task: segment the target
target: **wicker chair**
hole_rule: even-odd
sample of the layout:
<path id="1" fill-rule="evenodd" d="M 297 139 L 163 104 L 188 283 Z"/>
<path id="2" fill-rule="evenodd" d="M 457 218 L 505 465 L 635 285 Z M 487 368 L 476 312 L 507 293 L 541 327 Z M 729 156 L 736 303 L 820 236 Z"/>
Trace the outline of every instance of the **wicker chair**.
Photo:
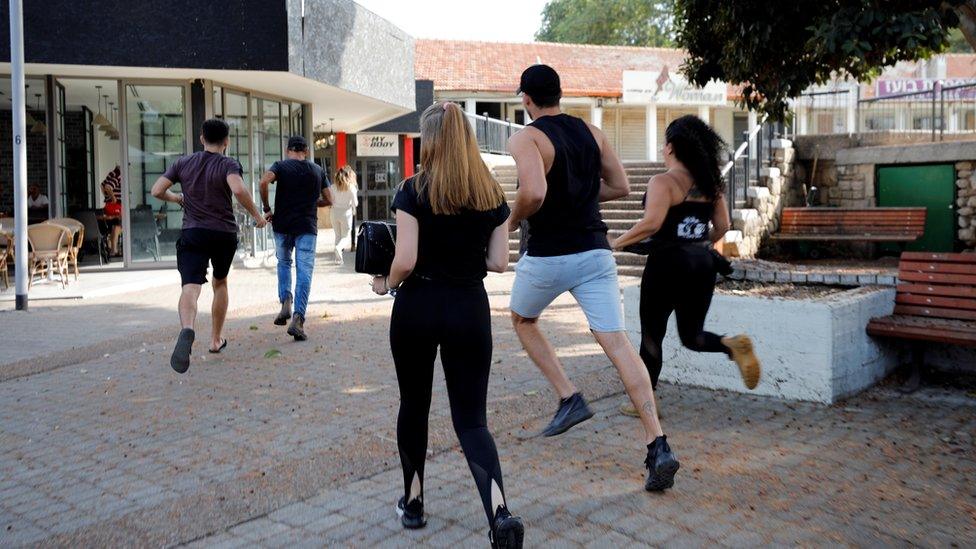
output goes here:
<path id="1" fill-rule="evenodd" d="M 62 288 L 66 288 L 68 267 L 69 247 L 71 240 L 71 231 L 64 226 L 48 223 L 39 223 L 28 226 L 29 255 L 28 260 L 30 266 L 29 287 L 31 287 L 34 277 L 38 271 L 46 272 L 46 262 L 51 262 L 52 268 L 57 269 L 61 279 Z"/>
<path id="2" fill-rule="evenodd" d="M 6 290 L 9 286 L 8 263 L 8 258 L 11 254 L 12 248 L 12 239 L 4 233 L 0 233 L 0 243 L 4 247 L 0 247 L 0 279 L 2 279 L 3 289 Z"/>
<path id="3" fill-rule="evenodd" d="M 72 235 L 68 243 L 69 255 L 69 260 L 73 268 L 75 279 L 77 282 L 79 276 L 78 257 L 84 242 L 85 232 L 85 228 L 81 221 L 69 217 L 61 217 L 47 220 L 46 223 L 59 225 L 68 228 Z"/>

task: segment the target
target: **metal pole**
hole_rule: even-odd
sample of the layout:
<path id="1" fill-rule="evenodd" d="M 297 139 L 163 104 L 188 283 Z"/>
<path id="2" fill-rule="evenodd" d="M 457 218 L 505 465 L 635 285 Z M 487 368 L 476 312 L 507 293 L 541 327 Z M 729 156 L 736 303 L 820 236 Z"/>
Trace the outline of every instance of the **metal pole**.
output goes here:
<path id="1" fill-rule="evenodd" d="M 931 129 L 932 135 L 931 139 L 934 143 L 936 139 L 936 99 L 937 91 L 941 92 L 941 89 L 937 81 L 933 87 L 932 93 L 931 110 Z"/>
<path id="2" fill-rule="evenodd" d="M 855 90 L 855 134 L 858 135 L 860 134 L 860 119 L 861 121 L 860 112 L 860 84 L 859 82 Z"/>
<path id="3" fill-rule="evenodd" d="M 27 206 L 27 183 L 26 179 L 27 157 L 26 145 L 25 90 L 22 4 L 22 0 L 9 0 L 10 27 L 11 79 L 12 110 L 14 202 L 15 226 L 15 264 L 16 310 L 28 310 L 28 296 L 27 261 L 29 253 L 27 234 L 28 217 Z"/>
<path id="4" fill-rule="evenodd" d="M 940 119 L 940 141 L 944 141 L 945 117 L 945 107 L 944 90 L 940 87 L 939 91 Z M 934 92 L 933 97 L 934 99 Z"/>

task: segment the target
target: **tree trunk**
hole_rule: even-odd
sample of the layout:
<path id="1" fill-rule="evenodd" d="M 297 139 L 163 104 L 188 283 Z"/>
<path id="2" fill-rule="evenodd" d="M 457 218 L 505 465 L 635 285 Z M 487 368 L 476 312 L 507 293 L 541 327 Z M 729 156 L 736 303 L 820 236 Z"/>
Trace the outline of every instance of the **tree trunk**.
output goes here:
<path id="1" fill-rule="evenodd" d="M 947 2 L 943 2 L 942 9 L 950 9 L 954 11 L 958 17 L 960 21 L 959 27 L 967 41 L 974 50 L 976 50 L 976 0 L 968 0 L 957 6 L 952 6 Z"/>

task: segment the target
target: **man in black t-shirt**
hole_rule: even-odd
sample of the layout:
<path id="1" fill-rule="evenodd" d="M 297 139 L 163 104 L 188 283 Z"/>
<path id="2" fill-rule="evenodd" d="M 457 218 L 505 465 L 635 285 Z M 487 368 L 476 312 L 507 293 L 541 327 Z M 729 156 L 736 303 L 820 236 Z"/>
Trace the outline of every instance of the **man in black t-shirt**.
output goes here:
<path id="1" fill-rule="evenodd" d="M 304 322 L 314 266 L 317 232 L 317 208 L 331 204 L 332 198 L 329 179 L 321 167 L 307 160 L 308 145 L 302 136 L 293 136 L 289 138 L 285 159 L 274 163 L 260 180 L 260 191 L 266 217 L 272 223 L 276 245 L 278 291 L 281 310 L 273 323 L 277 325 L 285 325 L 290 317 L 292 321 L 287 331 L 297 342 L 308 339 L 304 329 Z M 278 186 L 276 193 L 273 214 L 269 199 L 269 185 L 276 182 Z M 292 287 L 292 253 L 294 249 L 296 277 L 293 294 Z M 294 317 L 291 309 L 294 301 Z"/>
<path id="2" fill-rule="evenodd" d="M 207 281 L 208 264 L 212 265 L 213 288 L 211 353 L 220 353 L 226 346 L 228 341 L 221 336 L 228 306 L 227 277 L 237 249 L 237 224 L 233 209 L 233 197 L 252 215 L 256 227 L 263 227 L 266 222 L 255 205 L 242 177 L 242 169 L 237 161 L 223 154 L 229 143 L 229 126 L 221 119 L 209 119 L 202 124 L 200 138 L 203 150 L 176 160 L 154 184 L 151 192 L 155 198 L 180 205 L 183 209 L 182 231 L 177 244 L 177 267 L 181 277 L 182 291 L 179 303 L 179 312 L 182 328 L 171 357 L 171 367 L 179 373 L 185 373 L 189 367 L 192 345 L 195 338 L 194 325 L 201 288 Z M 181 193 L 174 193 L 169 189 L 176 183 L 181 184 Z"/>

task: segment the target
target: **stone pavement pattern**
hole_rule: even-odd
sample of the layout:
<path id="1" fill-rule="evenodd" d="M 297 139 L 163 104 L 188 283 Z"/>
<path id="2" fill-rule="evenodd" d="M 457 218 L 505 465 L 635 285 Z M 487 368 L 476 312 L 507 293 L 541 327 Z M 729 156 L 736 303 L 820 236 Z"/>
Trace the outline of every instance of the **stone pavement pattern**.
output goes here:
<path id="1" fill-rule="evenodd" d="M 69 545 L 321 546 L 486 545 L 483 513 L 451 427 L 442 375 L 436 376 L 426 486 L 429 527 L 419 532 L 402 532 L 393 511 L 401 484 L 395 440 L 397 393 L 386 337 L 391 300 L 369 295 L 365 279 L 346 270 L 320 269 L 308 318 L 310 341 L 298 345 L 271 324 L 274 304 L 258 309 L 259 297 L 230 317 L 226 353 L 208 356 L 198 343 L 189 375 L 179 377 L 167 367 L 174 319 L 153 326 L 157 337 L 136 338 L 108 353 L 0 384 L 0 546 Z M 928 392 L 905 399 L 881 387 L 833 408 L 666 385 L 660 391 L 664 425 L 683 465 L 674 490 L 660 496 L 642 492 L 644 450 L 637 442 L 639 423 L 615 413 L 624 398 L 618 381 L 590 337 L 581 313 L 562 300 L 543 322 L 572 375 L 598 411 L 594 419 L 555 439 L 526 439 L 546 422 L 555 404 L 545 382 L 524 355 L 509 325 L 506 309 L 510 274 L 489 279 L 496 347 L 488 416 L 497 438 L 511 508 L 526 520 L 528 546 L 727 545 L 970 545 L 976 537 L 976 493 L 972 419 L 976 401 L 971 395 Z M 236 295 L 273 288 L 271 271 L 256 271 Z M 82 324 L 92 308 L 63 306 L 59 312 Z"/>

